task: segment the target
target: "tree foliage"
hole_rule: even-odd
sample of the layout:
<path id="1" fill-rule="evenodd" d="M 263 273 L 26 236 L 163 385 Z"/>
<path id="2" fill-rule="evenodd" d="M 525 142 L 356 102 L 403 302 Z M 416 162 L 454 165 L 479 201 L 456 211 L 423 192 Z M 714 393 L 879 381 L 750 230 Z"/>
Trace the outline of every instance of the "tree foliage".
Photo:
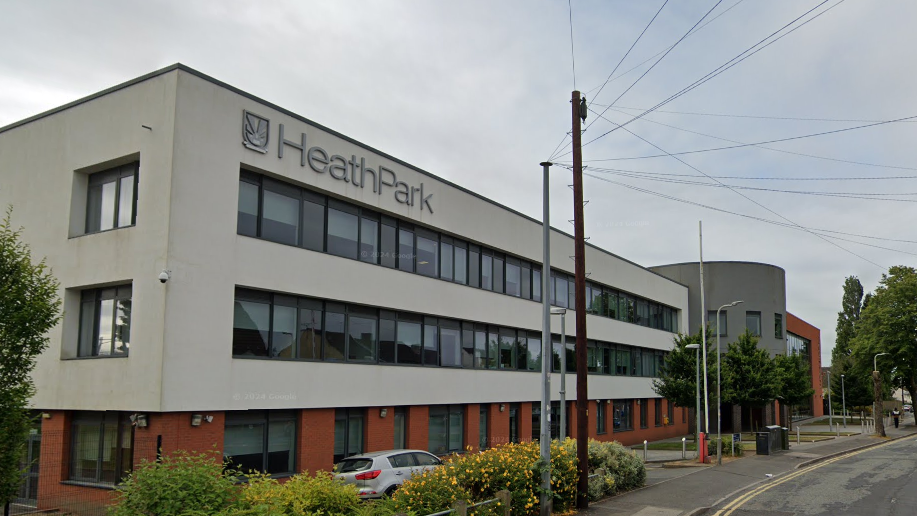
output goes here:
<path id="1" fill-rule="evenodd" d="M 702 345 L 702 336 L 699 330 L 696 334 L 689 335 L 680 333 L 675 336 L 673 348 L 666 357 L 665 361 L 659 372 L 659 377 L 653 380 L 653 388 L 656 393 L 680 407 L 696 407 L 697 361 L 695 349 L 685 349 L 688 344 Z M 712 335 L 708 329 L 707 339 L 708 357 L 707 377 L 708 387 L 712 390 L 716 388 L 716 358 Z"/>
<path id="2" fill-rule="evenodd" d="M 778 382 L 775 364 L 766 350 L 757 347 L 758 339 L 747 330 L 739 337 L 735 343 L 729 343 L 723 362 L 723 376 L 722 397 L 724 402 L 744 406 L 761 407 L 776 399 L 778 392 Z"/>
<path id="3" fill-rule="evenodd" d="M 893 266 L 882 276 L 879 285 L 861 313 L 852 343 L 852 354 L 857 364 L 856 369 L 862 373 L 865 369 L 872 370 L 875 354 L 888 352 L 890 356 L 879 357 L 878 361 L 879 369 L 883 376 L 882 383 L 887 386 L 894 385 L 904 385 L 913 396 L 917 387 L 917 315 L 917 269 L 905 266 Z"/>
<path id="4" fill-rule="evenodd" d="M 789 355 L 778 355 L 773 358 L 777 382 L 776 397 L 783 405 L 797 405 L 809 399 L 815 392 L 811 385 L 811 374 L 808 365 L 800 354 L 791 354 Z"/>
<path id="5" fill-rule="evenodd" d="M 22 479 L 19 463 L 31 424 L 27 403 L 35 391 L 30 375 L 35 366 L 36 357 L 44 351 L 48 343 L 47 332 L 57 323 L 60 314 L 59 285 L 43 261 L 33 264 L 30 248 L 21 241 L 21 230 L 11 227 L 11 209 L 0 224 L 0 504 L 10 500 L 16 495 Z"/>
<path id="6" fill-rule="evenodd" d="M 835 347 L 832 351 L 832 363 L 839 358 L 848 356 L 851 350 L 852 340 L 855 335 L 856 325 L 859 321 L 863 306 L 864 288 L 856 276 L 850 276 L 845 279 L 843 290 L 842 307 L 837 318 Z"/>

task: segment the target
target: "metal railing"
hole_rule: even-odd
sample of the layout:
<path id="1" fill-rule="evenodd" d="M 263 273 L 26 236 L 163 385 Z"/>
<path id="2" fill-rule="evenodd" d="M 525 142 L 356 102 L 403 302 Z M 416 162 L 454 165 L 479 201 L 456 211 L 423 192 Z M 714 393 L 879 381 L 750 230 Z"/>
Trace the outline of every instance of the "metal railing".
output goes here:
<path id="1" fill-rule="evenodd" d="M 511 508 L 512 496 L 510 491 L 503 490 L 496 493 L 495 498 L 471 504 L 465 501 L 455 501 L 451 509 L 446 510 L 430 514 L 425 516 L 446 516 L 450 515 L 463 516 L 468 516 L 470 510 L 492 504 L 497 503 L 502 503 L 504 516 L 511 516 Z M 398 516 L 405 516 L 403 515 L 395 515 Z"/>

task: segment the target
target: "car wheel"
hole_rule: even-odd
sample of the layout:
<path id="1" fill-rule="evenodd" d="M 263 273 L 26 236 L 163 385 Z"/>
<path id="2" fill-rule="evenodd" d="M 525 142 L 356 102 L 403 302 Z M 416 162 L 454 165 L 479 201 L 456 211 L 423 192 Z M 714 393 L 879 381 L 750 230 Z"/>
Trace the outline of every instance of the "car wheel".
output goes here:
<path id="1" fill-rule="evenodd" d="M 384 491 L 384 496 L 389 497 L 391 497 L 398 487 L 397 485 L 393 485 L 388 488 Z"/>

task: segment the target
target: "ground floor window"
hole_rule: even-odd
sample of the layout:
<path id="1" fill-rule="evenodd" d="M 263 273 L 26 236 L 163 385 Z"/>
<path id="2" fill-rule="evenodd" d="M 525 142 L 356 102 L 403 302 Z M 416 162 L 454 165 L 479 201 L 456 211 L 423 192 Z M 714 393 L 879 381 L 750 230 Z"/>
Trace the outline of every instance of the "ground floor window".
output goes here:
<path id="1" fill-rule="evenodd" d="M 406 449 L 406 411 L 404 407 L 394 407 L 394 449 Z"/>
<path id="2" fill-rule="evenodd" d="M 615 432 L 633 430 L 633 418 L 632 412 L 633 400 L 616 400 L 613 405 L 613 423 Z"/>
<path id="3" fill-rule="evenodd" d="M 71 425 L 71 460 L 69 476 L 70 480 L 114 485 L 120 482 L 122 478 L 130 472 L 133 458 L 133 428 L 127 416 L 123 414 L 112 412 L 76 412 Z"/>
<path id="4" fill-rule="evenodd" d="M 666 399 L 667 409 L 667 419 L 666 424 L 674 424 L 674 408 L 675 410 L 674 404 L 670 401 Z"/>
<path id="5" fill-rule="evenodd" d="M 224 458 L 234 468 L 246 473 L 253 471 L 275 475 L 290 474 L 294 473 L 296 432 L 295 427 L 296 417 L 293 411 L 243 411 L 243 412 L 226 412 L 224 442 Z"/>
<path id="6" fill-rule="evenodd" d="M 597 434 L 605 434 L 607 422 L 606 421 L 606 404 L 605 400 L 598 400 L 597 403 L 596 419 L 597 429 Z"/>
<path id="7" fill-rule="evenodd" d="M 488 419 L 487 417 L 488 405 L 481 405 L 479 411 L 479 446 L 480 450 L 484 450 L 488 448 Z"/>
<path id="8" fill-rule="evenodd" d="M 429 407 L 429 451 L 435 454 L 442 455 L 452 452 L 462 451 L 463 447 L 464 409 L 463 405 L 441 405 Z"/>
<path id="9" fill-rule="evenodd" d="M 654 420 L 655 426 L 662 426 L 662 399 L 657 397 L 654 401 Z"/>
<path id="10" fill-rule="evenodd" d="M 337 409 L 335 415 L 335 424 L 334 457 L 333 459 L 335 464 L 339 462 L 345 457 L 363 453 L 364 449 L 364 431 L 365 409 L 343 408 L 345 409 Z"/>
<path id="11" fill-rule="evenodd" d="M 520 443 L 520 434 L 519 430 L 520 420 L 520 404 L 516 403 L 511 403 L 509 409 L 509 442 L 516 443 Z"/>

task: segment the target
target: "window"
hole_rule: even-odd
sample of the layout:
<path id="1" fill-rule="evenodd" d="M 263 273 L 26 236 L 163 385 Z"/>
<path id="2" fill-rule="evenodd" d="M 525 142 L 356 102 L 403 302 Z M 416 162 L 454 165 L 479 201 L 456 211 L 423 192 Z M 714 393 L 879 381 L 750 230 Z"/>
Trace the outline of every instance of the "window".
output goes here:
<path id="1" fill-rule="evenodd" d="M 615 432 L 626 431 L 633 430 L 632 411 L 632 400 L 620 400 L 613 403 L 613 427 Z"/>
<path id="2" fill-rule="evenodd" d="M 488 339 L 485 325 L 475 325 L 474 338 L 474 368 L 487 368 L 487 357 Z"/>
<path id="3" fill-rule="evenodd" d="M 385 310 L 380 310 L 379 333 L 379 363 L 396 363 L 396 317 L 395 313 Z"/>
<path id="4" fill-rule="evenodd" d="M 760 337 L 762 335 L 761 330 L 761 312 L 752 312 L 748 311 L 750 312 L 746 312 L 746 328 L 750 331 L 752 335 Z"/>
<path id="5" fill-rule="evenodd" d="M 442 455 L 463 450 L 464 406 L 460 405 L 442 405 L 429 407 L 429 445 L 428 449 L 431 453 Z"/>
<path id="6" fill-rule="evenodd" d="M 397 332 L 397 352 L 396 361 L 400 364 L 412 364 L 417 365 L 421 364 L 423 342 L 422 341 L 422 317 L 411 315 L 402 315 L 398 317 Z"/>
<path id="7" fill-rule="evenodd" d="M 418 229 L 416 233 L 416 272 L 425 276 L 438 277 L 438 265 L 439 243 L 437 242 L 435 234 L 431 234 Z"/>
<path id="8" fill-rule="evenodd" d="M 294 413 L 290 411 L 246 411 L 242 412 L 227 412 L 225 420 L 224 449 L 224 460 L 232 464 L 232 467 L 246 473 L 253 471 L 274 475 L 289 474 L 294 473 L 295 444 L 296 438 Z"/>
<path id="9" fill-rule="evenodd" d="M 465 242 L 455 241 L 454 246 L 454 282 L 462 284 L 467 284 L 468 280 L 468 254 L 467 245 Z"/>
<path id="10" fill-rule="evenodd" d="M 441 365 L 445 367 L 463 367 L 462 337 L 461 324 L 457 321 L 442 319 L 440 321 L 440 341 Z"/>
<path id="11" fill-rule="evenodd" d="M 472 323 L 464 322 L 462 324 L 462 342 L 461 363 L 463 368 L 472 368 L 476 367 L 475 362 L 475 337 L 474 326 Z"/>
<path id="12" fill-rule="evenodd" d="M 488 405 L 482 404 L 479 409 L 479 446 L 480 450 L 484 450 L 488 448 L 488 420 L 487 415 L 488 409 Z"/>
<path id="13" fill-rule="evenodd" d="M 520 443 L 520 413 L 521 411 L 519 403 L 511 403 L 509 407 L 509 441 L 512 443 Z"/>
<path id="14" fill-rule="evenodd" d="M 76 412 L 71 424 L 71 458 L 69 476 L 69 480 L 114 485 L 120 483 L 121 479 L 130 472 L 133 459 L 133 427 L 126 415 L 114 412 Z"/>
<path id="15" fill-rule="evenodd" d="M 324 252 L 325 216 L 325 206 L 326 202 L 323 196 L 307 191 L 303 191 L 302 216 L 302 244 L 304 248 L 320 252 Z M 243 234 L 240 228 L 239 234 Z"/>
<path id="16" fill-rule="evenodd" d="M 379 263 L 380 240 L 379 223 L 378 216 L 370 212 L 363 210 L 360 222 L 360 245 L 359 260 L 369 263 Z"/>
<path id="17" fill-rule="evenodd" d="M 507 258 L 505 269 L 505 293 L 519 298 L 522 294 L 521 275 L 522 270 L 517 261 Z"/>
<path id="18" fill-rule="evenodd" d="M 379 263 L 383 266 L 390 268 L 395 268 L 397 264 L 398 247 L 397 246 L 397 230 L 394 219 L 390 221 L 383 216 L 381 228 L 380 255 L 380 259 Z"/>
<path id="19" fill-rule="evenodd" d="M 554 306 L 567 307 L 568 297 L 568 282 L 565 276 L 559 275 L 557 277 L 553 277 L 555 285 L 555 289 Z"/>
<path id="20" fill-rule="evenodd" d="M 532 441 L 539 441 L 541 437 L 541 411 L 539 403 L 531 403 L 531 418 L 532 422 L 531 426 L 532 432 Z"/>
<path id="21" fill-rule="evenodd" d="M 455 248 L 452 243 L 452 239 L 448 237 L 442 237 L 440 244 L 440 278 L 451 281 L 455 278 L 454 269 Z"/>
<path id="22" fill-rule="evenodd" d="M 307 359 L 320 360 L 323 358 L 322 320 L 322 302 L 311 300 L 300 300 L 299 322 L 299 357 Z"/>
<path id="23" fill-rule="evenodd" d="M 325 343 L 324 354 L 326 360 L 344 360 L 346 343 L 346 332 L 345 334 L 346 320 L 345 309 L 344 305 L 335 303 L 327 303 L 326 306 L 324 331 L 325 337 Z"/>
<path id="24" fill-rule="evenodd" d="M 301 195 L 299 189 L 285 184 L 267 179 L 264 179 L 262 186 L 262 212 L 260 234 L 261 238 L 280 243 L 291 245 L 298 245 L 300 229 L 300 213 Z"/>
<path id="25" fill-rule="evenodd" d="M 671 401 L 667 400 L 666 399 L 667 411 L 667 421 L 669 425 L 674 424 L 674 405 Z"/>
<path id="26" fill-rule="evenodd" d="M 348 306 L 348 340 L 347 345 L 348 361 L 365 361 L 374 362 L 376 358 L 377 335 L 377 310 L 354 306 Z"/>
<path id="27" fill-rule="evenodd" d="M 604 434 L 607 432 L 606 428 L 607 422 L 606 409 L 606 405 L 605 400 L 597 400 L 596 421 L 597 426 L 596 430 L 597 434 Z"/>
<path id="28" fill-rule="evenodd" d="M 662 426 L 662 398 L 654 398 L 654 422 L 655 426 Z"/>
<path id="29" fill-rule="evenodd" d="M 542 273 L 540 269 L 533 268 L 532 273 L 532 297 L 533 301 L 540 302 L 542 301 Z"/>
<path id="30" fill-rule="evenodd" d="M 130 342 L 132 285 L 86 290 L 81 292 L 80 322 L 78 352 L 79 357 L 108 356 L 128 356 Z"/>
<path id="31" fill-rule="evenodd" d="M 394 445 L 393 449 L 406 449 L 406 411 L 404 407 L 394 407 Z"/>
<path id="32" fill-rule="evenodd" d="M 727 336 L 727 311 L 723 310 L 720 311 L 720 318 L 719 325 L 717 325 L 716 318 L 716 310 L 712 310 L 708 312 L 708 319 L 707 317 L 708 326 L 713 329 L 714 335 L 716 335 L 719 330 L 719 336 Z"/>
<path id="33" fill-rule="evenodd" d="M 259 184 L 240 180 L 239 189 L 237 220 L 237 230 L 238 234 L 255 237 L 258 237 L 258 225 L 260 189 Z M 89 230 L 87 223 L 87 233 Z"/>
<path id="34" fill-rule="evenodd" d="M 616 351 L 616 367 L 615 374 L 627 376 L 631 375 L 631 349 L 620 347 Z"/>
<path id="35" fill-rule="evenodd" d="M 541 371 L 542 366 L 541 364 L 542 342 L 540 332 L 527 332 L 527 349 L 526 356 L 527 362 L 526 369 L 533 371 Z"/>
<path id="36" fill-rule="evenodd" d="M 437 325 L 437 319 L 432 317 L 424 317 L 423 344 L 423 361 L 424 365 L 435 366 L 439 366 L 438 328 Z"/>
<path id="37" fill-rule="evenodd" d="M 494 290 L 493 271 L 493 258 L 489 251 L 485 251 L 486 254 L 482 254 L 481 259 L 481 288 L 488 290 Z"/>
<path id="38" fill-rule="evenodd" d="M 333 460 L 335 464 L 339 462 L 345 457 L 363 453 L 364 439 L 364 423 L 365 409 L 341 408 L 335 410 L 334 445 L 334 455 Z"/>
<path id="39" fill-rule="evenodd" d="M 640 409 L 640 429 L 647 428 L 647 423 L 648 415 L 647 417 L 648 407 L 648 399 L 643 399 L 638 401 Z"/>
<path id="40" fill-rule="evenodd" d="M 468 284 L 472 287 L 481 287 L 481 258 L 480 249 L 476 246 L 472 245 L 469 246 L 468 277 L 469 280 Z"/>
<path id="41" fill-rule="evenodd" d="M 775 312 L 774 318 L 775 338 L 779 339 L 783 339 L 783 315 Z"/>
<path id="42" fill-rule="evenodd" d="M 499 329 L 500 339 L 499 353 L 500 361 L 499 365 L 500 369 L 515 369 L 515 364 L 514 347 L 516 336 L 515 330 L 503 328 Z"/>
<path id="43" fill-rule="evenodd" d="M 92 233 L 134 225 L 136 216 L 137 184 L 139 161 L 90 175 L 87 202 L 86 224 L 85 229 L 86 233 Z"/>
<path id="44" fill-rule="evenodd" d="M 399 228 L 399 241 L 398 264 L 398 268 L 403 271 L 412 272 L 414 271 L 414 231 L 403 228 Z"/>
<path id="45" fill-rule="evenodd" d="M 504 259 L 502 254 L 498 253 L 494 253 L 493 264 L 493 291 L 500 293 L 505 293 L 504 274 L 505 270 L 504 267 Z"/>
<path id="46" fill-rule="evenodd" d="M 521 268 L 521 277 L 520 281 L 521 287 L 521 296 L 525 299 L 532 299 L 532 272 L 530 266 L 527 262 L 523 262 Z"/>
<path id="47" fill-rule="evenodd" d="M 344 206 L 339 206 L 337 202 L 328 207 L 327 252 L 334 255 L 353 259 L 357 259 L 359 246 L 358 240 L 359 226 L 359 219 L 357 215 L 337 208 L 344 208 Z"/>

